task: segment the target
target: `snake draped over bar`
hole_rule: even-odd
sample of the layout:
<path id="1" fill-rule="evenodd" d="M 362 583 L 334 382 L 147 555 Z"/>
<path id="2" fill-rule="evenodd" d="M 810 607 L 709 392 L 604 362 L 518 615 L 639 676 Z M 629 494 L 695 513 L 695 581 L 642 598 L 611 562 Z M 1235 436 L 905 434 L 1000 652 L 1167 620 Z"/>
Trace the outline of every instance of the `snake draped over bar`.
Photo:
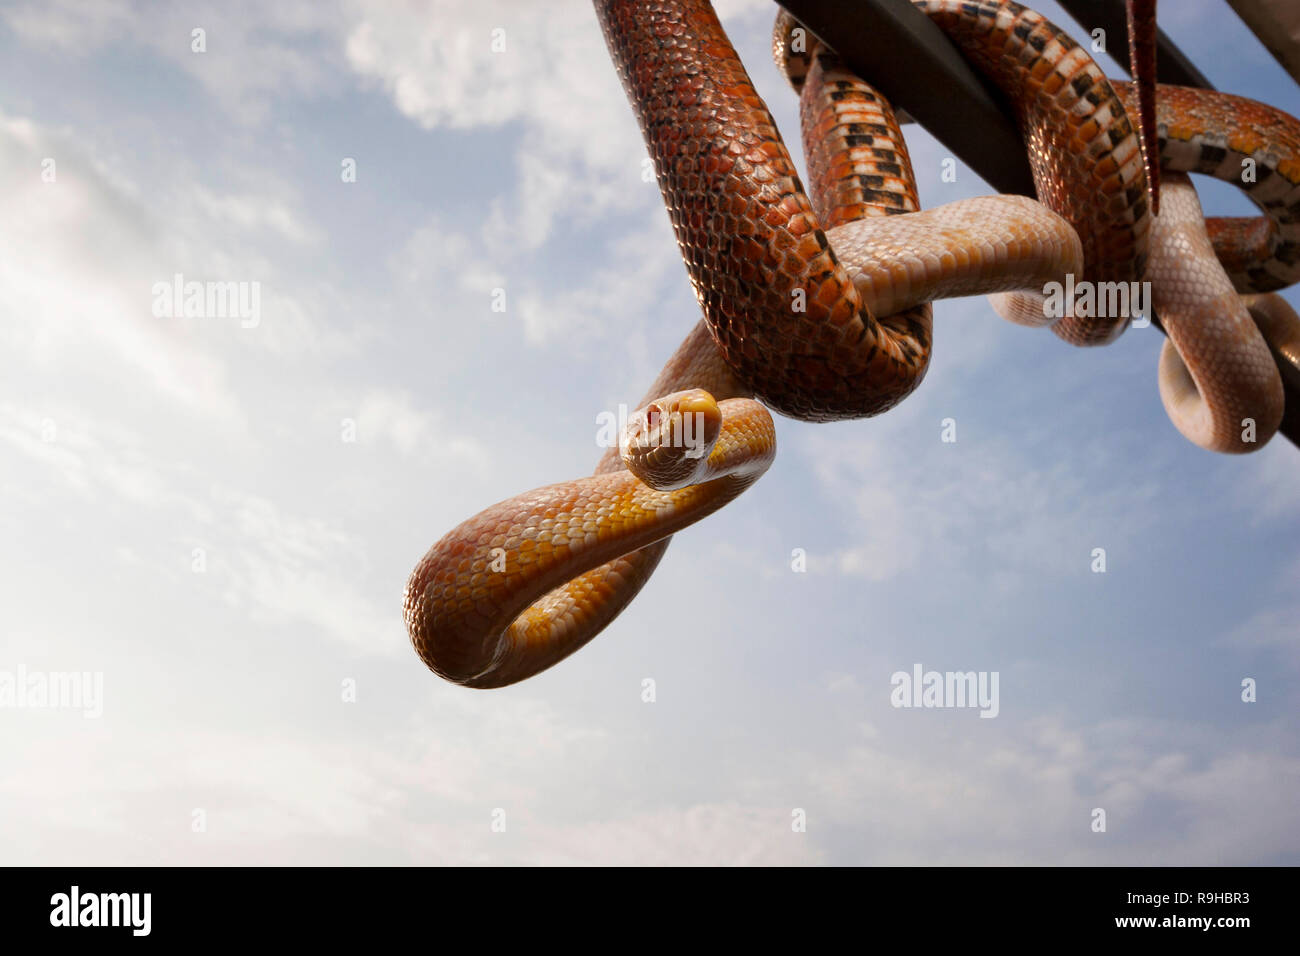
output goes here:
<path id="1" fill-rule="evenodd" d="M 1071 345 L 1112 343 L 1134 318 L 1065 302 L 1058 315 L 1048 305 L 1052 284 L 1096 288 L 1147 282 L 1167 335 L 1157 371 L 1161 397 L 1174 426 L 1201 447 L 1234 454 L 1258 449 L 1279 428 L 1284 408 L 1283 375 L 1300 375 L 1300 319 L 1275 292 L 1300 279 L 1300 122 L 1277 109 L 1229 94 L 1159 85 L 1139 61 L 1153 49 L 1154 11 L 1130 20 L 1137 85 L 1108 80 L 1088 52 L 1048 20 L 1015 2 L 922 0 L 914 2 L 1011 104 L 1032 169 L 1038 198 L 988 195 L 922 211 L 898 117 L 880 93 L 788 14 L 779 14 L 772 38 L 777 64 L 799 95 L 807 191 L 770 114 L 707 0 L 596 0 L 594 10 L 643 135 L 702 316 L 646 393 L 616 448 L 608 449 L 592 476 L 539 488 L 494 505 L 444 535 L 417 566 L 405 589 L 405 618 L 414 648 L 430 670 L 451 681 L 478 688 L 509 685 L 549 667 L 587 643 L 625 608 L 652 574 L 674 532 L 720 508 L 753 484 L 774 459 L 775 433 L 769 410 L 803 421 L 824 422 L 883 414 L 916 389 L 926 374 L 932 347 L 932 301 L 985 293 L 998 313 L 1017 324 L 1047 327 Z M 1241 187 L 1262 213 L 1254 218 L 1205 218 L 1187 173 L 1212 175 Z"/>

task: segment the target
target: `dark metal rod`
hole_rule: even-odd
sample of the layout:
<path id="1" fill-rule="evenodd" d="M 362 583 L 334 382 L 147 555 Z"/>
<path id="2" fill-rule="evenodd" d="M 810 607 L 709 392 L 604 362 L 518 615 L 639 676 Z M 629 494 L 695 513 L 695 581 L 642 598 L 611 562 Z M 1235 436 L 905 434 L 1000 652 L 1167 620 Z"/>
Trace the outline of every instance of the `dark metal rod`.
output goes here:
<path id="1" fill-rule="evenodd" d="M 1230 5 L 1239 17 L 1280 65 L 1296 82 L 1300 84 L 1300 19 L 1296 15 L 1298 11 L 1292 0 L 1289 10 L 1282 3 L 1271 0 L 1227 0 Z"/>
<path id="2" fill-rule="evenodd" d="M 998 192 L 1036 196 L 1024 144 L 1005 99 L 970 67 L 944 33 L 907 0 L 778 0 L 804 26 L 835 49 L 846 65 L 878 88 L 895 107 L 903 109 Z M 1087 29 L 1105 28 L 1108 48 L 1127 69 L 1128 47 L 1124 0 L 1058 0 Z M 1161 31 L 1158 43 L 1158 77 L 1161 82 L 1212 89 L 1210 82 Z M 1287 411 L 1279 431 L 1300 448 L 1300 391 L 1275 352 L 1283 375 Z M 1164 331 L 1157 316 L 1152 316 L 1153 324 Z"/>
<path id="3" fill-rule="evenodd" d="M 974 71 L 944 34 L 927 16 L 904 0 L 781 0 L 782 5 L 815 35 L 836 51 L 848 67 L 880 90 L 893 106 L 903 109 L 999 192 L 1036 196 L 1024 145 L 1012 114 L 1000 92 Z"/>
<path id="4" fill-rule="evenodd" d="M 1117 61 L 1125 71 L 1129 72 L 1129 52 L 1125 0 L 1057 0 L 1075 21 L 1089 33 L 1099 28 L 1105 31 L 1106 49 Z M 1209 89 L 1214 89 L 1213 85 L 1163 31 L 1157 30 L 1157 78 L 1160 83 Z"/>

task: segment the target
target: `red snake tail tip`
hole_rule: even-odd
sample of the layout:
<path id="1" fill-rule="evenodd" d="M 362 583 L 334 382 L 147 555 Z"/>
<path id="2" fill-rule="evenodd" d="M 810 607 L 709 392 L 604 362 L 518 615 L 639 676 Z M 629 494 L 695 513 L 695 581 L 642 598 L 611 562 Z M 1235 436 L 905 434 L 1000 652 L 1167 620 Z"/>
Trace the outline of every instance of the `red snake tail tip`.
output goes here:
<path id="1" fill-rule="evenodd" d="M 1157 54 L 1156 38 L 1157 34 L 1156 15 L 1157 0 L 1127 0 L 1127 25 L 1129 46 L 1130 72 L 1137 86 L 1139 108 L 1138 125 L 1152 215 L 1158 215 L 1160 203 L 1160 173 L 1156 118 Z"/>

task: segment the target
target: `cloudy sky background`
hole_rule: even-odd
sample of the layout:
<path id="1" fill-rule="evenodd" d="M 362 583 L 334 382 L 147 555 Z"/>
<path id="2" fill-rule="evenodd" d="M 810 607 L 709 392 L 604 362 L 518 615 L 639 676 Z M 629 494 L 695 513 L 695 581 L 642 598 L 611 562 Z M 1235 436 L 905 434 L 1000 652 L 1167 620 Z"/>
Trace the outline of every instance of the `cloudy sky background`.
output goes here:
<path id="1" fill-rule="evenodd" d="M 587 2 L 172 4 L 34 2 L 0 9 L 0 628 L 0 670 L 103 671 L 103 718 L 62 710 L 0 709 L 0 863 L 1300 863 L 1300 653 L 1300 456 L 1284 438 L 1247 458 L 1218 457 L 1189 445 L 1166 420 L 1155 385 L 1160 333 L 1134 329 L 1108 350 L 1073 350 L 1050 334 L 1004 324 L 981 299 L 939 304 L 934 364 L 920 392 L 879 420 L 818 426 L 778 419 L 780 455 L 767 477 L 724 511 L 679 536 L 643 596 L 589 647 L 551 671 L 505 691 L 466 691 L 431 676 L 411 651 L 401 620 L 402 585 L 429 544 L 482 507 L 530 488 L 588 473 L 597 459 L 596 414 L 636 400 L 698 315 L 656 187 L 640 179 L 644 148 Z M 1162 26 L 1219 87 L 1300 113 L 1300 93 L 1223 2 L 1165 3 Z M 919 663 L 928 669 L 999 671 L 1001 714 L 891 708 L 890 675 Z M 192 279 L 261 282 L 261 321 L 154 318 L 151 287 L 179 272 Z M 791 144 L 797 139 L 796 103 L 768 60 L 769 1 L 719 2 L 724 22 Z M 940 182 L 941 145 L 908 127 L 924 206 L 989 192 L 963 165 L 955 185 Z M 1212 212 L 1248 213 L 1246 200 L 1217 184 L 1201 193 Z M 1259 702 L 1240 702 L 1242 678 L 1259 680 Z M 1094 547 L 1107 549 L 1108 574 L 1090 572 Z M 957 419 L 958 443 L 940 443 L 944 417 Z M 190 52 L 193 27 L 207 30 L 207 53 Z M 1107 833 L 1091 832 L 1092 808 L 1107 809 Z M 807 550 L 808 573 L 791 572 L 792 549 Z M 494 27 L 506 28 L 507 52 L 490 52 Z M 507 312 L 489 309 L 496 286 L 507 289 Z M 44 158 L 56 159 L 57 183 L 41 181 Z M 794 808 L 807 812 L 807 833 L 791 832 Z M 657 702 L 641 702 L 643 679 L 656 680 Z M 357 160 L 357 182 L 340 181 L 347 157 Z M 1041 11 L 1075 29 L 1054 3 Z"/>

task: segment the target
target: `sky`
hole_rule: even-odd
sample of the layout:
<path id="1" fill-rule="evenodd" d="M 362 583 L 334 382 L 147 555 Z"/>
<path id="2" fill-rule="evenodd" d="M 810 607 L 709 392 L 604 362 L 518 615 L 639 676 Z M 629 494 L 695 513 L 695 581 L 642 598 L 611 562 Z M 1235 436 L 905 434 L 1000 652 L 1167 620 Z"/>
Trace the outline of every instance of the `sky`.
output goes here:
<path id="1" fill-rule="evenodd" d="M 531 488 L 588 474 L 598 458 L 597 416 L 636 400 L 699 316 L 657 188 L 641 178 L 645 148 L 586 1 L 175 3 L 20 1 L 0 6 L 0 679 L 80 674 L 81 701 L 0 705 L 0 862 L 15 864 L 1211 865 L 1300 863 L 1300 488 L 1297 449 L 1281 437 L 1251 456 L 1218 456 L 1190 445 L 1166 419 L 1156 386 L 1159 331 L 1134 328 L 1107 349 L 1073 349 L 1050 333 L 1005 324 L 981 298 L 938 303 L 933 365 L 917 393 L 875 420 L 815 425 L 777 418 L 777 462 L 736 502 L 677 536 L 650 585 L 607 631 L 561 665 L 508 689 L 469 691 L 431 675 L 412 652 L 400 613 L 405 579 L 432 542 L 482 508 Z M 1218 87 L 1300 114 L 1300 91 L 1222 1 L 1163 3 L 1162 26 Z M 797 102 L 770 62 L 771 2 L 726 0 L 718 12 L 797 157 Z M 893 675 L 915 669 L 997 674 L 998 709 L 893 707 Z M 914 125 L 906 133 L 924 207 L 991 192 L 965 165 L 943 183 L 944 147 Z M 187 316 L 161 299 L 175 278 L 243 284 L 248 311 Z M 1210 213 L 1251 212 L 1233 188 L 1196 179 Z M 1039 10 L 1082 37 L 1054 3 Z"/>

